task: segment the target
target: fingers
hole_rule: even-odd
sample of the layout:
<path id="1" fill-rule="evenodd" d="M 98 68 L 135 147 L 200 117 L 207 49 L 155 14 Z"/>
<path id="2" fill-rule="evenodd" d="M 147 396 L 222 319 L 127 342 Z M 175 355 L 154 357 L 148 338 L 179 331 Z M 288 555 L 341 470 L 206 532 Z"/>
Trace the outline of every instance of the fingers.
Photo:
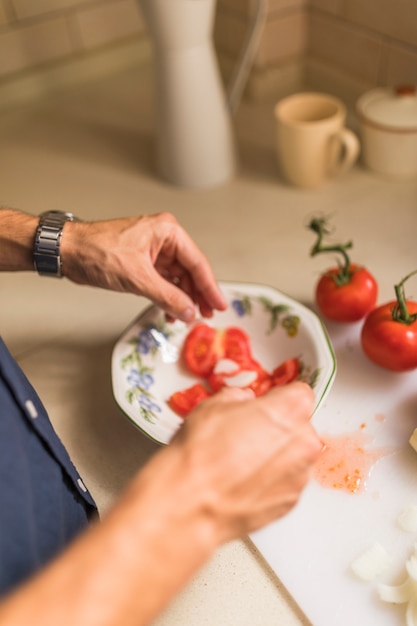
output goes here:
<path id="1" fill-rule="evenodd" d="M 272 388 L 260 401 L 263 401 L 271 407 L 271 418 L 278 422 L 285 414 L 291 415 L 292 422 L 301 422 L 309 420 L 314 410 L 315 396 L 311 387 L 305 383 L 300 381 L 296 381 L 284 386 Z"/>
<path id="2" fill-rule="evenodd" d="M 151 247 L 150 262 L 162 279 L 157 281 L 155 275 L 149 289 L 149 297 L 157 303 L 167 313 L 170 318 L 177 318 L 187 322 L 193 321 L 195 314 L 195 307 L 199 307 L 202 317 L 211 317 L 214 310 L 223 310 L 227 308 L 227 304 L 216 280 L 210 264 L 205 256 L 188 234 L 178 223 L 174 216 L 168 213 L 162 213 L 152 217 L 153 223 L 153 232 L 156 240 Z"/>
<path id="3" fill-rule="evenodd" d="M 182 227 L 176 224 L 176 236 L 177 240 L 176 253 L 177 260 L 179 264 L 186 272 L 193 286 L 196 304 L 198 305 L 203 316 L 210 316 L 215 309 L 224 311 L 227 307 L 227 303 L 217 283 L 211 266 L 206 257 Z"/>
<path id="4" fill-rule="evenodd" d="M 248 388 L 230 387 L 224 387 L 206 402 L 212 402 L 217 404 L 225 404 L 237 402 L 245 402 L 249 400 L 254 400 L 256 396 L 252 390 Z"/>
<path id="5" fill-rule="evenodd" d="M 199 475 L 200 494 L 205 508 L 211 515 L 222 541 L 231 539 L 253 531 L 286 514 L 297 502 L 310 477 L 311 469 L 321 451 L 321 443 L 310 421 L 314 405 L 314 395 L 310 387 L 304 383 L 294 382 L 284 387 L 276 388 L 261 397 L 255 397 L 251 390 L 236 388 L 226 388 L 205 400 L 190 414 L 171 442 L 171 446 L 180 447 L 182 460 L 187 466 L 187 474 Z"/>

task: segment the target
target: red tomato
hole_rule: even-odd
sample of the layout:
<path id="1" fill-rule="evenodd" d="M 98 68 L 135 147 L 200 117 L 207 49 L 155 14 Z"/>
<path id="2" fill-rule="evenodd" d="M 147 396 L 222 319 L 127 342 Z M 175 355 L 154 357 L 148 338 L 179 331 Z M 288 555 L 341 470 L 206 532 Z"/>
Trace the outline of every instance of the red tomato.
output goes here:
<path id="1" fill-rule="evenodd" d="M 222 356 L 223 348 L 220 341 L 221 335 L 217 330 L 204 323 L 198 323 L 191 329 L 186 338 L 184 344 L 183 353 L 185 362 L 189 370 L 196 375 L 204 377 L 210 373 L 218 360 Z"/>
<path id="2" fill-rule="evenodd" d="M 256 396 L 261 396 L 265 394 L 272 386 L 272 380 L 271 375 L 267 372 L 259 365 L 258 375 L 257 379 L 248 387 L 252 389 Z"/>
<path id="3" fill-rule="evenodd" d="M 380 306 L 375 309 L 367 316 L 361 332 L 361 341 L 362 347 L 368 358 L 381 367 L 398 372 L 410 370 L 417 368 L 417 321 L 407 324 L 393 319 L 392 311 L 398 302 L 394 301 Z M 410 314 L 417 314 L 417 302 L 407 300 L 406 304 Z"/>
<path id="4" fill-rule="evenodd" d="M 273 387 L 274 386 L 280 386 L 285 385 L 297 379 L 300 372 L 300 363 L 298 358 L 292 358 L 285 361 L 280 365 L 273 370 L 271 377 Z"/>
<path id="5" fill-rule="evenodd" d="M 377 283 L 373 276 L 364 268 L 351 263 L 351 276 L 349 282 L 339 286 L 333 278 L 341 271 L 337 268 L 332 268 L 322 275 L 316 287 L 316 302 L 321 312 L 328 318 L 334 321 L 341 322 L 355 322 L 361 319 L 373 309 L 377 301 L 378 289 Z"/>
<path id="6" fill-rule="evenodd" d="M 197 383 L 192 386 L 184 390 L 176 392 L 169 397 L 169 405 L 176 413 L 182 417 L 185 417 L 193 409 L 205 399 L 211 395 L 201 383 Z"/>
<path id="7" fill-rule="evenodd" d="M 237 327 L 229 327 L 224 330 L 223 340 L 224 352 L 223 356 L 234 361 L 242 366 L 248 366 L 253 360 L 250 344 L 250 340 L 247 334 L 241 329 Z"/>
<path id="8" fill-rule="evenodd" d="M 233 360 L 237 363 L 242 366 L 246 365 L 252 361 L 249 337 L 242 329 L 235 327 L 229 327 L 224 330 L 218 330 L 209 326 L 204 323 L 198 323 L 189 332 L 184 343 L 184 359 L 186 364 L 190 371 L 198 376 L 206 377 L 210 374 L 218 360 L 222 358 L 228 358 Z"/>

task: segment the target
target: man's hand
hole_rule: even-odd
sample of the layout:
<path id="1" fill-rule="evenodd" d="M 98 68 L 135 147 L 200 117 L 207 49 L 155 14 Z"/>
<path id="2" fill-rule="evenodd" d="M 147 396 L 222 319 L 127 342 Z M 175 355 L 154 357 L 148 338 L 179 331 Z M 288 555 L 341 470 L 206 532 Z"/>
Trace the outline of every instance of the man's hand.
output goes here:
<path id="1" fill-rule="evenodd" d="M 94 222 L 66 223 L 61 244 L 61 254 L 63 261 L 63 274 L 74 282 L 147 297 L 164 310 L 170 318 L 177 318 L 190 323 L 194 318 L 196 304 L 203 316 L 210 317 L 215 309 L 225 310 L 226 303 L 216 281 L 208 260 L 173 216 L 167 212 L 154 215 Z"/>
<path id="2" fill-rule="evenodd" d="M 234 538 L 255 530 L 288 512 L 296 503 L 308 479 L 312 467 L 322 449 L 322 445 L 310 422 L 313 406 L 314 393 L 306 384 L 297 382 L 280 388 L 275 388 L 260 398 L 254 398 L 252 392 L 236 389 L 226 389 L 206 400 L 188 417 L 170 445 L 173 449 L 178 448 L 187 473 L 194 477 L 206 511 L 219 528 L 224 540 Z"/>

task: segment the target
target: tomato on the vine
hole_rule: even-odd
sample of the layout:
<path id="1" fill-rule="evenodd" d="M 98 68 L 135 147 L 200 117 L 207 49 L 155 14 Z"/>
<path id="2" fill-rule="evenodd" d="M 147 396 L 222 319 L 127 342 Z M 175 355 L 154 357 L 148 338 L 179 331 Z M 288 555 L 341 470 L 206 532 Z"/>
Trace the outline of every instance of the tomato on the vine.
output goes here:
<path id="1" fill-rule="evenodd" d="M 332 268 L 322 275 L 317 284 L 315 294 L 317 305 L 321 312 L 328 318 L 334 321 L 343 322 L 355 322 L 360 320 L 368 314 L 374 307 L 377 299 L 378 287 L 375 279 L 366 268 L 351 264 L 349 272 L 349 278 L 347 282 L 342 284 L 338 284 L 337 277 L 340 272 L 340 268 Z"/>
<path id="2" fill-rule="evenodd" d="M 343 261 L 338 267 L 334 267 L 322 274 L 316 286 L 315 297 L 318 308 L 329 319 L 339 322 L 356 322 L 365 317 L 375 306 L 378 294 L 378 285 L 372 274 L 365 268 L 351 262 L 346 250 L 352 247 L 352 242 L 327 246 L 322 245 L 323 236 L 329 232 L 324 218 L 313 218 L 308 227 L 317 234 L 318 238 L 311 251 L 311 257 L 323 252 L 336 252 L 342 255 Z"/>
<path id="3" fill-rule="evenodd" d="M 404 278 L 395 288 L 397 300 L 382 305 L 373 310 L 367 317 L 361 331 L 361 345 L 366 356 L 376 364 L 386 369 L 399 372 L 417 369 L 417 302 L 406 300 L 403 287 L 405 281 L 417 272 L 413 272 Z"/>

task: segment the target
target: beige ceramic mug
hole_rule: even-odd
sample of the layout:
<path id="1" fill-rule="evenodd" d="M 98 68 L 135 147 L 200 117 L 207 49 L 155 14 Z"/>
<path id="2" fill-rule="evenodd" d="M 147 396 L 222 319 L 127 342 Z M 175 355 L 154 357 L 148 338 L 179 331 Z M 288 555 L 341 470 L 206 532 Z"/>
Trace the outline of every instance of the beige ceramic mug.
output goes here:
<path id="1" fill-rule="evenodd" d="M 324 93 L 306 92 L 287 97 L 278 102 L 274 110 L 276 126 L 276 149 L 279 167 L 283 175 L 289 183 L 304 188 L 315 188 L 320 186 L 327 180 L 349 169 L 357 159 L 359 152 L 359 141 L 356 135 L 345 127 L 346 109 L 343 103 L 333 96 Z"/>

